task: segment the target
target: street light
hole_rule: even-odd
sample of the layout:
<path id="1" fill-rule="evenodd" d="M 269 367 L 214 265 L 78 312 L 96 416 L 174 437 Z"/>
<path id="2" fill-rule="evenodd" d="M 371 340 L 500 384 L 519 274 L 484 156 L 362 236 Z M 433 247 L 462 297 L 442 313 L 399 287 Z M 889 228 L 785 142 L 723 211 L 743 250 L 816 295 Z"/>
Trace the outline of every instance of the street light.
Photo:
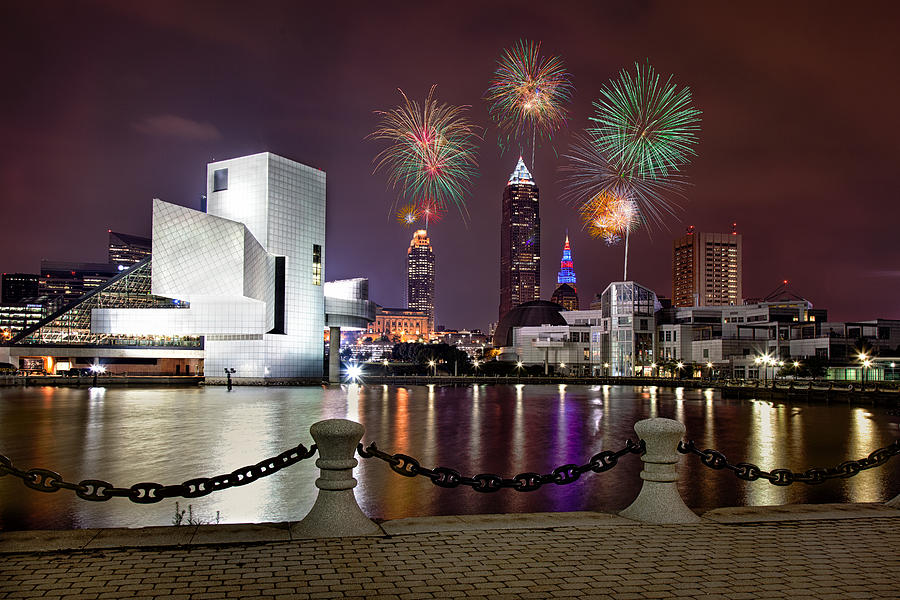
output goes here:
<path id="1" fill-rule="evenodd" d="M 676 366 L 677 366 L 678 373 L 678 377 L 680 380 L 681 376 L 681 371 L 684 367 L 684 363 L 680 361 L 679 361 Z"/>
<path id="2" fill-rule="evenodd" d="M 862 369 L 863 378 L 862 383 L 863 388 L 865 388 L 866 378 L 866 368 L 871 364 L 868 359 L 869 359 L 868 355 L 863 352 L 858 353 L 858 359 L 862 364 L 863 368 Z"/>
<path id="3" fill-rule="evenodd" d="M 712 381 L 713 363 L 707 361 L 706 365 L 709 371 L 708 376 L 710 381 Z"/>
<path id="4" fill-rule="evenodd" d="M 432 360 L 429 360 L 429 366 L 432 367 L 433 373 L 433 377 L 436 377 L 436 361 Z"/>
<path id="5" fill-rule="evenodd" d="M 651 362 L 651 375 L 652 377 L 656 377 L 659 373 L 657 371 L 656 373 L 657 365 L 654 361 L 652 364 Z"/>
<path id="6" fill-rule="evenodd" d="M 892 361 L 890 364 L 891 372 L 891 379 L 893 382 L 894 378 L 894 374 L 895 362 Z"/>
<path id="7" fill-rule="evenodd" d="M 361 366 L 357 364 L 350 364 L 347 368 L 347 377 L 350 381 L 355 382 L 359 381 L 362 376 L 363 370 Z"/>
<path id="8" fill-rule="evenodd" d="M 523 367 L 523 362 L 521 361 L 517 361 L 516 365 L 517 367 L 518 374 L 521 378 L 521 370 Z"/>

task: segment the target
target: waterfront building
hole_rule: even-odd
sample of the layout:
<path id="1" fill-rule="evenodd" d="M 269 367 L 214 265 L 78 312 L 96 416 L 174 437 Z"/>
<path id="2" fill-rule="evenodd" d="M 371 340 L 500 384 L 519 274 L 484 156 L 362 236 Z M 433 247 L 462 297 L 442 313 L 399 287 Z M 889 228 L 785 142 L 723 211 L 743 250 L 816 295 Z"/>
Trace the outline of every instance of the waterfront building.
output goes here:
<path id="1" fill-rule="evenodd" d="M 417 230 L 413 235 L 408 251 L 407 262 L 408 279 L 407 292 L 408 309 L 423 311 L 428 317 L 428 330 L 433 332 L 435 321 L 434 288 L 435 274 L 435 268 L 434 253 L 426 230 Z"/>
<path id="2" fill-rule="evenodd" d="M 686 234 L 673 242 L 673 305 L 679 307 L 725 305 L 740 305 L 742 301 L 742 237 L 734 227 L 731 233 L 716 233 L 694 232 L 692 225 Z"/>
<path id="3" fill-rule="evenodd" d="M 127 269 L 151 255 L 152 245 L 151 239 L 143 237 L 108 230 L 108 255 L 109 263 L 115 266 L 118 271 Z"/>
<path id="4" fill-rule="evenodd" d="M 374 321 L 368 325 L 365 333 L 369 336 L 385 337 L 403 342 L 412 341 L 428 341 L 432 332 L 430 315 L 425 311 L 417 309 L 388 308 L 375 305 Z"/>
<path id="5" fill-rule="evenodd" d="M 37 274 L 21 273 L 3 273 L 0 285 L 0 302 L 5 303 L 19 303 L 24 300 L 34 298 L 39 295 L 39 278 Z"/>
<path id="6" fill-rule="evenodd" d="M 10 340 L 22 331 L 37 324 L 44 315 L 43 304 L 37 301 L 27 301 L 23 302 L 6 302 L 0 303 L 0 343 Z"/>
<path id="7" fill-rule="evenodd" d="M 332 342 L 340 339 L 340 328 L 364 329 L 374 318 L 374 306 L 368 300 L 368 281 L 360 278 L 324 283 L 325 211 L 325 173 L 269 152 L 208 164 L 207 185 L 207 214 L 158 200 L 153 201 L 152 256 L 134 265 L 13 339 L 0 353 L 0 360 L 43 364 L 43 369 L 55 373 L 61 363 L 87 359 L 111 365 L 143 360 L 197 360 L 197 363 L 177 363 L 176 374 L 203 368 L 208 376 L 222 378 L 226 369 L 232 370 L 236 379 L 282 380 L 321 379 L 323 363 L 323 331 L 328 326 Z M 338 351 L 333 351 L 330 376 L 338 377 Z"/>
<path id="8" fill-rule="evenodd" d="M 505 187 L 502 202 L 500 253 L 500 285 L 499 322 L 510 311 L 520 304 L 540 300 L 540 259 L 541 255 L 540 236 L 539 189 L 525 165 L 521 156 Z"/>
<path id="9" fill-rule="evenodd" d="M 536 300 L 521 304 L 510 311 L 500 320 L 493 334 L 493 346 L 501 350 L 501 359 L 510 360 L 518 360 L 510 353 L 514 352 L 514 330 L 518 327 L 530 327 L 546 325 L 566 325 L 567 321 L 560 313 L 565 309 L 561 306 L 555 303 L 542 300 Z"/>

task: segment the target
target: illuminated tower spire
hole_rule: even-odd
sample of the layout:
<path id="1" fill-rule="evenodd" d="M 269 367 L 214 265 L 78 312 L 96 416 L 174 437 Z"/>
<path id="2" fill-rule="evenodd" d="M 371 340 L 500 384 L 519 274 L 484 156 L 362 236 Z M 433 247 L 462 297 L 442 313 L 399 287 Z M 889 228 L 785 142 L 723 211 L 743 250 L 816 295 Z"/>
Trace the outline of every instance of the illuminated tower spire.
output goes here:
<path id="1" fill-rule="evenodd" d="M 565 242 L 557 280 L 557 284 L 561 284 L 566 283 L 571 285 L 571 287 L 577 291 L 576 282 L 576 275 L 574 269 L 573 262 L 568 234 L 566 233 Z"/>

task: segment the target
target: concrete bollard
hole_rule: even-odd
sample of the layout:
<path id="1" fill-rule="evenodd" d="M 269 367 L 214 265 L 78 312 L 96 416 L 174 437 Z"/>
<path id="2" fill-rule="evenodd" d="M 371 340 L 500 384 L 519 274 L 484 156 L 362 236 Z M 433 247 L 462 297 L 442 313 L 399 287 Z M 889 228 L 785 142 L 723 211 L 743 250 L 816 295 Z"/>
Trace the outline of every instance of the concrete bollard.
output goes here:
<path id="1" fill-rule="evenodd" d="M 677 447 L 685 432 L 685 426 L 678 421 L 662 418 L 653 418 L 638 421 L 634 427 L 639 438 L 645 440 L 646 452 L 642 457 L 644 467 L 640 475 L 643 480 L 642 488 L 638 496 L 631 505 L 619 513 L 623 517 L 643 522 L 659 524 L 688 523 L 701 522 L 700 518 L 685 505 L 677 489 L 677 475 L 676 466 L 679 459 Z"/>
<path id="2" fill-rule="evenodd" d="M 381 528 L 368 518 L 359 507 L 353 491 L 358 482 L 352 475 L 352 469 L 359 464 L 354 455 L 365 430 L 361 424 L 346 419 L 330 419 L 314 423 L 309 430 L 318 447 L 319 457 L 315 464 L 322 471 L 315 484 L 319 491 L 316 501 L 307 515 L 291 529 L 292 537 L 310 538 L 383 535 Z"/>
<path id="3" fill-rule="evenodd" d="M 885 504 L 890 507 L 900 509 L 900 494 L 899 494 L 891 500 L 887 501 Z"/>

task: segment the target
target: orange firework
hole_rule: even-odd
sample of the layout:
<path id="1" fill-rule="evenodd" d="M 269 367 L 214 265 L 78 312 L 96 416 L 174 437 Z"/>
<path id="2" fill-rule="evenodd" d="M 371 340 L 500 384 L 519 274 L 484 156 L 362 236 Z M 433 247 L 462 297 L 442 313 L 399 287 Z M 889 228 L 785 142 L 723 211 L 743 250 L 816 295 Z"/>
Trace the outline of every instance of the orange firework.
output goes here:
<path id="1" fill-rule="evenodd" d="M 625 235 L 639 224 L 639 216 L 633 201 L 608 191 L 604 191 L 596 195 L 580 208 L 581 217 L 585 227 L 593 238 L 601 238 L 611 245 L 617 243 Z"/>
<path id="2" fill-rule="evenodd" d="M 396 216 L 397 221 L 404 226 L 409 227 L 413 225 L 421 216 L 419 208 L 413 204 L 409 204 L 401 207 Z"/>

